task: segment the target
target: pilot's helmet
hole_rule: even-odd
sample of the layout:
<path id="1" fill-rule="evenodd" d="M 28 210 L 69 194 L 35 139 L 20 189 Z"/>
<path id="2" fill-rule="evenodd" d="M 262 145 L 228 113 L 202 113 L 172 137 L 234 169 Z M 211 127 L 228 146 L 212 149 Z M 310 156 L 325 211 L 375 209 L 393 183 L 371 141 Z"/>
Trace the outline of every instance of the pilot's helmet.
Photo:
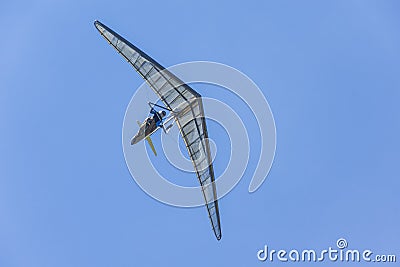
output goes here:
<path id="1" fill-rule="evenodd" d="M 166 116 L 166 112 L 163 110 L 164 111 L 160 111 L 159 113 L 162 118 Z"/>

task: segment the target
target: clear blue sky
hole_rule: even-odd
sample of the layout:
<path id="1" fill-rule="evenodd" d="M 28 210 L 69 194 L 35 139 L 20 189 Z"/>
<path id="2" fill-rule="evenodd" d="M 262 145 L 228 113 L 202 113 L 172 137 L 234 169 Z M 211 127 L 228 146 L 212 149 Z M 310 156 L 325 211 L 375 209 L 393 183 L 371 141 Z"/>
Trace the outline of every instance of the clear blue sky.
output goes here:
<path id="1" fill-rule="evenodd" d="M 2 26 L 0 48 L 0 266 L 250 266 L 273 265 L 257 261 L 256 252 L 266 244 L 275 249 L 323 249 L 334 245 L 338 237 L 345 237 L 352 248 L 370 249 L 379 253 L 398 253 L 400 248 L 399 188 L 400 132 L 400 22 L 398 1 L 244 1 L 241 5 L 228 1 L 108 1 L 49 1 L 3 1 L 0 5 L 0 22 Z M 121 144 L 121 129 L 125 109 L 134 91 L 142 82 L 141 78 L 101 37 L 92 24 L 97 18 L 166 66 L 193 60 L 210 60 L 230 65 L 250 76 L 265 93 L 273 112 L 277 128 L 277 147 L 275 160 L 268 178 L 255 194 L 246 192 L 251 178 L 248 174 L 231 193 L 220 201 L 223 238 L 218 243 L 211 231 L 205 208 L 182 209 L 168 206 L 149 198 L 132 180 L 125 164 Z M 247 174 L 254 171 L 254 155 Z M 307 266 L 298 262 L 294 266 Z"/>

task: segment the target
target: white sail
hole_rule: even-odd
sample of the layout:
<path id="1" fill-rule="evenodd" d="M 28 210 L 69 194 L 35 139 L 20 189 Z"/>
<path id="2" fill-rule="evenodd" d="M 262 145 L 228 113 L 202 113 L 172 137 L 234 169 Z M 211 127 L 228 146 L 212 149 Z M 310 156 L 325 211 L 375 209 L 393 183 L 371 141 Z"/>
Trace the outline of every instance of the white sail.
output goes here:
<path id="1" fill-rule="evenodd" d="M 179 128 L 195 170 L 202 189 L 207 209 L 214 233 L 217 239 L 221 240 L 221 233 L 220 220 L 216 189 L 214 181 L 215 180 L 206 124 L 202 102 L 201 95 L 194 90 L 142 51 L 115 32 L 100 22 L 95 21 L 95 26 L 104 38 L 126 59 L 151 87 L 168 109 L 172 110 L 175 121 Z"/>

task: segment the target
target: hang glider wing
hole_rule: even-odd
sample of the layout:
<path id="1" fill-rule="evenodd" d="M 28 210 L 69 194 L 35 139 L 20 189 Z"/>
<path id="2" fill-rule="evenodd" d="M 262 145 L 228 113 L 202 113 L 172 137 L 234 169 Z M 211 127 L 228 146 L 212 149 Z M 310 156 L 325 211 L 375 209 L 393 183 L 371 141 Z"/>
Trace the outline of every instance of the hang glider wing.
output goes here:
<path id="1" fill-rule="evenodd" d="M 100 22 L 95 21 L 95 26 L 101 34 L 134 68 L 138 72 L 154 91 L 162 101 L 173 113 L 175 121 L 179 128 L 195 170 L 200 183 L 213 230 L 218 240 L 222 239 L 221 238 L 220 220 L 213 166 L 212 163 L 208 136 L 201 95 L 194 90 L 142 51 L 115 32 Z"/>

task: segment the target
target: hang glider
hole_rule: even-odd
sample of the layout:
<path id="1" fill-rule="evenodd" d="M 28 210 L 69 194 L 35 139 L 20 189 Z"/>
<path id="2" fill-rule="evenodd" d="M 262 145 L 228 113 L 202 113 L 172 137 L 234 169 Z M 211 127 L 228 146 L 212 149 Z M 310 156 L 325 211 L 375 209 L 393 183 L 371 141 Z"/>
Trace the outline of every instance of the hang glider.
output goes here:
<path id="1" fill-rule="evenodd" d="M 183 82 L 177 77 L 135 46 L 99 21 L 95 21 L 94 25 L 100 33 L 133 67 L 144 79 L 158 96 L 168 110 L 170 110 L 182 136 L 200 183 L 205 202 L 213 230 L 217 239 L 221 240 L 221 232 L 220 219 L 213 167 L 204 112 L 201 95 L 194 90 L 188 85 Z"/>

